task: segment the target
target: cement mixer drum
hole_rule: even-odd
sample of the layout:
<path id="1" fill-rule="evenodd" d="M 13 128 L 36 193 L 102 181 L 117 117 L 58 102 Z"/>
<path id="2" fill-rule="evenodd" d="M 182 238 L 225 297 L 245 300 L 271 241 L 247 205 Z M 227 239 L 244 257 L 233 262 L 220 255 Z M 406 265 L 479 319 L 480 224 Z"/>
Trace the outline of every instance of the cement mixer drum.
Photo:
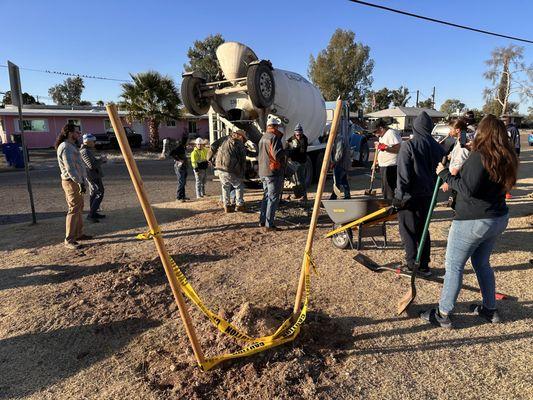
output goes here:
<path id="1" fill-rule="evenodd" d="M 254 52 L 248 47 L 243 44 L 236 42 L 225 42 L 218 47 L 216 51 L 216 55 L 225 78 L 228 80 L 234 80 L 240 78 L 246 77 L 248 67 L 253 61 L 257 61 L 258 58 Z"/>

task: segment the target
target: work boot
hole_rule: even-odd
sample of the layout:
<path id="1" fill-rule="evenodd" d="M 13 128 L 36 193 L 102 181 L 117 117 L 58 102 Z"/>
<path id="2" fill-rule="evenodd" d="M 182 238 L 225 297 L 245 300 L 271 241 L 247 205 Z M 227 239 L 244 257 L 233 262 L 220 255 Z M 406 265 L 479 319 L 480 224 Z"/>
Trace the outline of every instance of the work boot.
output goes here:
<path id="1" fill-rule="evenodd" d="M 99 219 L 101 219 L 106 218 L 106 215 L 98 213 L 95 213 L 94 216 Z"/>
<path id="2" fill-rule="evenodd" d="M 244 204 L 242 205 L 237 205 L 236 207 L 236 211 L 241 212 L 245 212 L 246 210 L 246 208 Z"/>
<path id="3" fill-rule="evenodd" d="M 488 309 L 481 305 L 480 305 L 475 304 L 470 306 L 470 312 L 472 312 L 489 322 L 492 323 L 497 323 L 501 322 L 501 319 L 497 310 L 495 308 L 494 310 Z"/>
<path id="4" fill-rule="evenodd" d="M 224 212 L 227 213 L 231 213 L 235 212 L 235 206 L 233 205 L 227 205 L 229 206 L 224 206 Z"/>
<path id="5" fill-rule="evenodd" d="M 279 227 L 275 226 L 270 226 L 266 227 L 265 225 L 265 231 L 269 232 L 274 231 L 281 231 L 281 229 Z"/>
<path id="6" fill-rule="evenodd" d="M 438 308 L 432 308 L 420 314 L 420 318 L 426 321 L 435 326 L 436 326 L 448 329 L 452 329 L 452 323 L 448 315 L 441 314 Z"/>
<path id="7" fill-rule="evenodd" d="M 431 277 L 432 275 L 432 273 L 429 267 L 427 266 L 419 266 L 418 270 L 417 271 L 417 275 L 424 277 Z M 409 265 L 407 267 L 410 273 L 411 271 L 411 274 L 413 270 L 413 266 Z"/>
<path id="8" fill-rule="evenodd" d="M 88 220 L 94 223 L 98 223 L 100 222 L 98 218 L 95 216 L 87 216 L 87 220 Z"/>
<path id="9" fill-rule="evenodd" d="M 94 236 L 83 234 L 76 239 L 78 240 L 90 240 L 94 238 L 92 237 Z"/>

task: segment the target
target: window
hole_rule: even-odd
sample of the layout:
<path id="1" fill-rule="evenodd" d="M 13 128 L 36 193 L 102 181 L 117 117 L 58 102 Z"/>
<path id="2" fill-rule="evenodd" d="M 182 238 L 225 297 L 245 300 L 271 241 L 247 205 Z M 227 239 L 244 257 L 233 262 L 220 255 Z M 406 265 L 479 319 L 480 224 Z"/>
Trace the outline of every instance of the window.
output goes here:
<path id="1" fill-rule="evenodd" d="M 112 131 L 112 127 L 111 123 L 109 119 L 105 119 L 104 122 L 104 128 L 105 132 Z"/>
<path id="2" fill-rule="evenodd" d="M 77 119 L 68 119 L 67 122 L 69 124 L 73 124 L 78 127 L 81 132 L 82 130 L 81 120 Z"/>
<path id="3" fill-rule="evenodd" d="M 188 121 L 188 129 L 189 133 L 197 133 L 197 125 L 196 121 Z"/>
<path id="4" fill-rule="evenodd" d="M 176 127 L 176 120 L 166 120 L 166 126 L 169 127 Z"/>
<path id="5" fill-rule="evenodd" d="M 23 120 L 23 127 L 24 131 L 43 132 L 48 132 L 48 124 L 47 120 L 43 119 L 32 119 L 30 120 Z M 16 132 L 20 132 L 20 120 L 15 120 L 15 128 Z"/>

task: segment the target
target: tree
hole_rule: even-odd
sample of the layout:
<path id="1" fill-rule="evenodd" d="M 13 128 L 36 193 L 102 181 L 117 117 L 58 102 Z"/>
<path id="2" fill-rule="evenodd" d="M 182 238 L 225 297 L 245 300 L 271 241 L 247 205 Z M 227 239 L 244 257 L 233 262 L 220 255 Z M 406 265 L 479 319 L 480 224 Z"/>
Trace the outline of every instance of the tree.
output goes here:
<path id="1" fill-rule="evenodd" d="M 81 100 L 79 103 L 80 106 L 92 106 L 92 103 L 89 101 L 85 100 Z"/>
<path id="2" fill-rule="evenodd" d="M 207 81 L 213 81 L 220 77 L 221 71 L 216 54 L 216 50 L 225 40 L 221 34 L 216 34 L 214 35 L 210 35 L 203 40 L 198 40 L 194 42 L 193 46 L 188 49 L 187 55 L 189 59 L 189 64 L 184 64 L 184 71 L 197 71 L 203 73 Z"/>
<path id="3" fill-rule="evenodd" d="M 152 148 L 157 148 L 159 144 L 159 124 L 163 121 L 169 119 L 177 119 L 180 114 L 179 107 L 181 103 L 177 87 L 171 77 L 162 75 L 155 71 L 148 71 L 134 75 L 130 73 L 133 83 L 126 83 L 122 84 L 123 91 L 121 97 L 124 99 L 120 106 L 128 111 L 128 121 L 138 120 L 140 121 L 147 120 L 150 134 L 150 144 Z"/>
<path id="4" fill-rule="evenodd" d="M 35 97 L 31 95 L 26 92 L 23 92 L 22 96 L 22 100 L 23 104 L 28 105 L 36 104 L 38 105 L 43 104 L 45 103 L 38 102 L 35 98 Z M 8 92 L 5 92 L 2 100 L 2 104 L 5 105 L 12 104 L 11 91 L 6 91 Z"/>
<path id="5" fill-rule="evenodd" d="M 96 103 L 97 106 L 102 107 L 105 105 L 104 101 L 102 100 L 98 100 Z"/>
<path id="6" fill-rule="evenodd" d="M 81 95 L 85 87 L 82 77 L 76 77 L 74 78 L 68 78 L 61 84 L 56 85 L 52 87 L 48 90 L 49 95 L 50 95 L 55 103 L 59 105 L 80 105 L 81 99 Z"/>
<path id="7" fill-rule="evenodd" d="M 533 96 L 533 63 L 528 66 L 522 61 L 524 48 L 510 44 L 508 47 L 497 47 L 492 51 L 490 59 L 486 61 L 488 69 L 484 74 L 485 78 L 491 81 L 492 87 L 485 88 L 484 92 L 484 96 L 487 101 L 487 105 L 499 116 L 510 112 L 510 97 L 517 94 L 522 99 L 529 101 Z M 496 100 L 494 104 L 489 103 L 492 100 Z"/>
<path id="8" fill-rule="evenodd" d="M 488 100 L 483 107 L 482 110 L 484 114 L 492 114 L 496 116 L 500 116 L 504 114 L 502 111 L 502 106 L 497 100 L 493 99 L 494 100 Z M 515 102 L 508 102 L 506 107 L 507 109 L 507 113 L 512 114 L 518 111 L 519 103 Z"/>
<path id="9" fill-rule="evenodd" d="M 406 106 L 411 96 L 409 96 L 409 92 L 408 88 L 404 88 L 403 86 L 400 86 L 400 88 L 392 91 L 391 94 L 391 100 L 393 104 L 393 106 L 397 107 L 400 106 Z"/>
<path id="10" fill-rule="evenodd" d="M 457 99 L 446 99 L 440 108 L 440 111 L 449 115 L 456 113 L 460 113 L 465 109 L 466 105 L 459 100 Z"/>
<path id="11" fill-rule="evenodd" d="M 308 74 L 313 83 L 319 88 L 326 99 L 333 100 L 339 97 L 349 103 L 352 109 L 360 108 L 363 102 L 365 93 L 370 87 L 373 81 L 371 75 L 375 63 L 370 57 L 370 47 L 356 42 L 354 32 L 347 30 L 337 29 L 332 36 L 326 49 L 319 52 L 316 58 L 311 54 L 309 65 Z"/>
<path id="12" fill-rule="evenodd" d="M 419 101 L 418 106 L 419 108 L 423 108 L 434 109 L 433 105 L 433 101 L 431 97 L 427 99 L 422 101 Z"/>
<path id="13" fill-rule="evenodd" d="M 366 105 L 365 112 L 371 112 L 385 109 L 389 108 L 392 98 L 392 91 L 391 91 L 385 87 L 377 91 L 371 91 L 367 92 L 366 97 Z"/>

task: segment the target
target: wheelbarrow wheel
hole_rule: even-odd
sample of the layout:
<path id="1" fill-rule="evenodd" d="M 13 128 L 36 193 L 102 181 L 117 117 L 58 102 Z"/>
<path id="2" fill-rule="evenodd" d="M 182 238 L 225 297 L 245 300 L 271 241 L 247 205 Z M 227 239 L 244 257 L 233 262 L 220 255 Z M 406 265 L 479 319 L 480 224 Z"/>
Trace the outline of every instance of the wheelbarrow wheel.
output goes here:
<path id="1" fill-rule="evenodd" d="M 352 240 L 353 236 L 351 228 L 341 232 L 332 236 L 331 239 L 334 246 L 340 249 L 346 249 L 350 247 L 350 244 Z M 336 229 L 340 227 L 342 225 L 335 224 L 332 229 Z"/>

